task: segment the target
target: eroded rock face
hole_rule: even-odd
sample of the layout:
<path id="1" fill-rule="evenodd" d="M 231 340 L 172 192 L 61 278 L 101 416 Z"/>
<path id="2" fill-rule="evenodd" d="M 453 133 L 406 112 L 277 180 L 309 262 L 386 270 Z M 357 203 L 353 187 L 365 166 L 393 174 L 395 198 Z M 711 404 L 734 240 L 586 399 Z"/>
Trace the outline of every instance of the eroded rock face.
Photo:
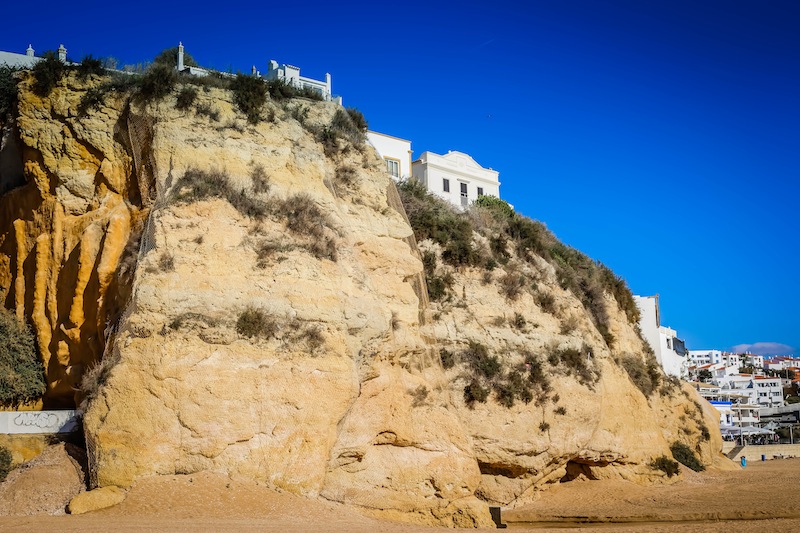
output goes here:
<path id="1" fill-rule="evenodd" d="M 48 98 L 39 98 L 30 91 L 31 79 L 21 82 L 18 117 L 15 122 L 4 126 L 1 146 L 0 182 L 8 192 L 0 198 L 0 295 L 6 307 L 15 309 L 18 316 L 29 318 L 33 324 L 46 369 L 48 386 L 44 401 L 46 407 L 73 406 L 83 371 L 100 359 L 105 347 L 107 325 L 115 321 L 125 297 L 119 290 L 119 276 L 127 274 L 120 264 L 124 250 L 144 215 L 134 165 L 119 133 L 124 127 L 122 100 L 111 98 L 92 116 L 78 116 L 77 107 L 81 97 L 92 82 L 80 83 L 69 77 L 59 85 Z"/>
<path id="2" fill-rule="evenodd" d="M 543 312 L 529 293 L 511 302 L 475 268 L 453 272 L 460 296 L 448 304 L 428 304 L 420 255 L 382 161 L 370 148 L 342 141 L 327 153 L 314 132 L 329 124 L 337 106 L 298 100 L 268 106 L 275 119 L 251 127 L 234 108 L 230 93 L 215 89 L 199 92 L 197 103 L 218 112 L 218 118 L 175 109 L 175 95 L 147 107 L 112 99 L 80 118 L 76 111 L 82 88 L 69 80 L 43 102 L 23 88 L 19 124 L 26 183 L 0 199 L 0 286 L 6 305 L 33 319 L 48 368 L 50 402 L 71 400 L 77 378 L 105 352 L 84 416 L 92 487 L 129 486 L 139 477 L 213 470 L 254 479 L 297 493 L 344 502 L 385 517 L 458 526 L 492 526 L 486 502 L 515 505 L 549 482 L 579 478 L 621 477 L 638 481 L 662 479 L 645 465 L 682 434 L 699 432 L 693 405 L 682 392 L 644 397 L 614 360 L 621 353 L 642 354 L 642 343 L 609 296 L 616 353 L 609 350 L 578 299 L 559 288 L 552 271 L 542 262 L 539 283 L 552 293 L 562 317 Z M 523 352 L 546 359 L 551 345 L 591 347 L 591 385 L 557 365 L 546 368 L 552 390 L 547 400 L 503 406 L 491 395 L 486 403 L 465 404 L 464 387 L 469 378 L 464 365 L 443 369 L 439 350 L 461 351 L 470 340 L 481 342 L 508 368 L 524 363 Z M 233 194 L 225 198 L 191 193 L 183 176 L 220 174 Z M 720 445 L 710 413 L 704 413 L 712 439 L 698 449 L 710 463 Z M 260 335 L 241 326 L 245 311 L 260 313 Z M 122 315 L 107 351 L 106 325 Z M 509 327 L 514 312 L 525 318 L 526 327 Z M 574 315 L 574 328 L 562 334 L 562 320 Z M 684 422 L 673 414 L 684 408 Z"/>

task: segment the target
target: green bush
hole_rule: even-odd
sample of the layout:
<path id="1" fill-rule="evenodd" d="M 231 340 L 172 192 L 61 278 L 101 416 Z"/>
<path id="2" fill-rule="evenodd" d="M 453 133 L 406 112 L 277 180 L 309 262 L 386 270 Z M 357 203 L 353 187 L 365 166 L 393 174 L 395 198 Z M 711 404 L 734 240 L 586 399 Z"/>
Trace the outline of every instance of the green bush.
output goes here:
<path id="1" fill-rule="evenodd" d="M 261 79 L 256 77 L 244 75 L 240 73 L 231 82 L 231 89 L 233 92 L 234 102 L 241 112 L 246 116 L 249 123 L 254 125 L 259 123 L 262 119 L 263 110 L 267 100 L 268 88 L 267 84 Z"/>
<path id="2" fill-rule="evenodd" d="M 178 64 L 178 46 L 162 50 L 153 60 L 153 64 L 167 67 L 171 69 L 176 69 Z M 198 67 L 198 64 L 191 55 L 184 50 L 184 66 L 189 67 Z"/>
<path id="3" fill-rule="evenodd" d="M 177 75 L 173 68 L 162 64 L 152 64 L 138 82 L 139 87 L 138 98 L 145 102 L 149 102 L 161 100 L 170 94 L 176 86 L 177 80 Z"/>
<path id="4" fill-rule="evenodd" d="M 4 446 L 0 446 L 0 482 L 4 481 L 12 469 L 12 460 L 13 460 L 11 452 Z"/>
<path id="5" fill-rule="evenodd" d="M 674 459 L 691 469 L 697 472 L 705 470 L 704 465 L 699 460 L 693 451 L 685 444 L 678 441 L 674 441 L 670 448 Z"/>
<path id="6" fill-rule="evenodd" d="M 498 221 L 507 221 L 514 215 L 514 211 L 510 204 L 496 197 L 484 195 L 485 196 L 479 196 L 472 205 L 474 209 L 476 207 L 485 209 L 491 213 Z"/>
<path id="7" fill-rule="evenodd" d="M 67 69 L 66 65 L 59 60 L 56 52 L 52 51 L 48 51 L 43 54 L 42 59 L 33 66 L 32 71 L 34 78 L 33 89 L 34 93 L 41 97 L 47 97 L 66 73 Z"/>
<path id="8" fill-rule="evenodd" d="M 95 58 L 91 54 L 84 57 L 77 68 L 77 75 L 79 79 L 84 80 L 92 76 L 101 76 L 105 75 L 105 70 L 101 59 Z"/>
<path id="9" fill-rule="evenodd" d="M 660 470 L 664 472 L 669 478 L 679 473 L 679 466 L 677 462 L 672 460 L 667 457 L 663 455 L 657 458 L 656 458 L 647 465 L 654 470 Z"/>
<path id="10" fill-rule="evenodd" d="M 42 397 L 46 389 L 46 383 L 43 365 L 39 358 L 35 345 L 35 338 L 31 330 L 25 323 L 18 321 L 12 312 L 0 308 L 0 405 L 16 407 L 20 404 L 35 401 Z"/>
<path id="11" fill-rule="evenodd" d="M 17 100 L 17 81 L 16 74 L 20 69 L 8 66 L 4 64 L 0 66 L 0 121 L 3 121 L 9 113 L 13 110 Z"/>

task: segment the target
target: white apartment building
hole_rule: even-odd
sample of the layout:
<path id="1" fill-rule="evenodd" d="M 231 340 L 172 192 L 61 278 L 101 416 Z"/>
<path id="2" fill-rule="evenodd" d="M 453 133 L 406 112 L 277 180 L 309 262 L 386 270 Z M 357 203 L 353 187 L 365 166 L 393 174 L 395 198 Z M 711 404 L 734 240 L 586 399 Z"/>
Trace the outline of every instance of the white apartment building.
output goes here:
<path id="1" fill-rule="evenodd" d="M 408 179 L 412 174 L 412 158 L 411 141 L 388 135 L 372 131 L 367 131 L 367 139 L 386 163 L 388 175 L 397 181 L 403 179 Z"/>
<path id="2" fill-rule="evenodd" d="M 633 296 L 636 304 L 640 311 L 640 318 L 639 325 L 644 338 L 654 351 L 657 360 L 667 374 L 686 380 L 688 376 L 689 362 L 688 351 L 686 350 L 684 341 L 678 338 L 675 330 L 660 324 L 659 296 Z"/>
<path id="3" fill-rule="evenodd" d="M 699 366 L 711 364 L 717 364 L 722 362 L 722 352 L 719 350 L 689 350 L 689 358 L 693 364 Z"/>
<path id="4" fill-rule="evenodd" d="M 719 385 L 721 394 L 730 393 L 734 393 L 747 397 L 747 401 L 742 403 L 754 404 L 763 407 L 774 407 L 783 405 L 784 401 L 781 379 L 762 376 L 756 376 L 749 374 L 740 374 L 727 376 L 715 379 L 714 384 Z"/>
<path id="5" fill-rule="evenodd" d="M 412 163 L 412 175 L 426 186 L 429 191 L 456 206 L 462 208 L 466 208 L 479 197 L 485 195 L 499 197 L 499 172 L 489 168 L 485 168 L 480 165 L 470 156 L 462 152 L 450 151 L 444 155 L 440 155 L 427 151 L 422 153 L 420 157 Z"/>

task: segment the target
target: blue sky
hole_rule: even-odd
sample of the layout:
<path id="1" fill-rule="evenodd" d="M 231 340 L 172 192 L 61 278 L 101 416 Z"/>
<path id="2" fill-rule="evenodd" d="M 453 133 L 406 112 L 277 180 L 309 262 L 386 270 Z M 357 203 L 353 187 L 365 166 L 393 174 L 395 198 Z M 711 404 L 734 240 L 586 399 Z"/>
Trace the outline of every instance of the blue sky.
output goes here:
<path id="1" fill-rule="evenodd" d="M 639 294 L 660 294 L 662 322 L 678 330 L 692 350 L 769 342 L 800 348 L 798 267 L 800 218 L 797 208 L 800 186 L 800 1 L 564 0 L 521 2 L 305 2 L 271 6 L 234 0 L 209 7 L 144 0 L 133 4 L 85 2 L 64 9 L 41 5 L 35 23 L 9 25 L 0 37 L 0 50 L 23 52 L 30 42 L 38 52 L 64 44 L 76 60 L 87 54 L 117 57 L 121 64 L 145 61 L 180 40 L 201 65 L 248 72 L 253 63 L 264 72 L 269 58 L 300 66 L 304 75 L 320 79 L 330 71 L 335 93 L 364 112 L 372 129 L 411 140 L 415 152 L 459 150 L 500 171 L 501 195 L 524 214 L 543 221 L 560 239 L 612 267 Z M 33 21 L 25 4 L 4 6 L 6 20 Z"/>

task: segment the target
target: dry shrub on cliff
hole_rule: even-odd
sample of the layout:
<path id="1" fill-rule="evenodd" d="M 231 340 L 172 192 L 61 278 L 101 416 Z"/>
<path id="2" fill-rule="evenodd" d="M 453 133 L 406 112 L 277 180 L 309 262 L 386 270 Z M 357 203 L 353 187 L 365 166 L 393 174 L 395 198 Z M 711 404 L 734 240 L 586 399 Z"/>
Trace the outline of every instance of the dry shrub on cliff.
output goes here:
<path id="1" fill-rule="evenodd" d="M 236 330 L 239 334 L 249 338 L 257 337 L 266 338 L 272 338 L 277 332 L 278 326 L 275 320 L 262 310 L 248 306 L 239 316 L 236 325 Z"/>
<path id="2" fill-rule="evenodd" d="M 512 270 L 508 272 L 502 277 L 500 279 L 500 290 L 503 295 L 510 300 L 516 300 L 521 293 L 525 285 L 525 277 L 518 272 Z"/>
<path id="3" fill-rule="evenodd" d="M 585 344 L 580 349 L 571 347 L 553 349 L 548 357 L 548 361 L 554 366 L 560 364 L 565 366 L 568 374 L 574 375 L 580 383 L 591 387 L 599 378 L 599 374 L 590 361 L 592 352 L 591 347 Z"/>
<path id="4" fill-rule="evenodd" d="M 550 293 L 539 290 L 536 294 L 535 299 L 538 306 L 545 312 L 554 316 L 558 314 L 558 306 L 557 308 L 555 297 Z"/>
<path id="5" fill-rule="evenodd" d="M 289 230 L 297 234 L 308 238 L 310 242 L 306 247 L 312 254 L 321 259 L 324 258 L 337 261 L 337 252 L 336 241 L 326 232 L 326 228 L 333 229 L 334 225 L 328 217 L 309 195 L 301 193 L 290 197 L 281 202 L 279 212 L 286 218 L 286 225 Z"/>
<path id="6" fill-rule="evenodd" d="M 648 397 L 658 388 L 661 380 L 661 373 L 658 365 L 652 357 L 647 357 L 647 362 L 643 361 L 638 355 L 624 355 L 618 362 L 626 372 L 631 380 L 644 395 Z"/>
<path id="7" fill-rule="evenodd" d="M 647 465 L 654 470 L 660 470 L 670 477 L 679 473 L 679 466 L 677 462 L 672 460 L 667 457 L 663 455 L 657 458 L 656 458 Z"/>
<path id="8" fill-rule="evenodd" d="M 197 98 L 198 94 L 198 90 L 193 87 L 184 87 L 178 92 L 175 105 L 176 109 L 184 111 L 189 109 L 195 102 Z"/>
<path id="9" fill-rule="evenodd" d="M 226 175 L 219 170 L 209 171 L 204 171 L 197 169 L 188 169 L 175 185 L 170 193 L 172 201 L 176 203 L 191 203 L 213 197 L 225 199 L 243 215 L 257 220 L 265 217 L 269 211 L 267 204 L 263 201 L 252 197 L 244 190 L 238 190 L 233 189 Z"/>
<path id="10" fill-rule="evenodd" d="M 685 444 L 675 440 L 670 447 L 671 453 L 676 460 L 685 466 L 697 472 L 705 470 L 705 466 L 700 461 L 694 452 Z"/>
<path id="11" fill-rule="evenodd" d="M 263 166 L 259 164 L 255 164 L 251 170 L 250 176 L 252 181 L 252 188 L 255 193 L 260 194 L 265 194 L 270 192 L 271 186 L 271 181 Z"/>
<path id="12" fill-rule="evenodd" d="M 4 481 L 12 469 L 12 464 L 13 458 L 11 453 L 9 449 L 4 446 L 0 446 L 0 482 Z"/>
<path id="13" fill-rule="evenodd" d="M 44 368 L 37 353 L 34 336 L 28 325 L 16 318 L 13 313 L 4 309 L 0 309 L 0 405 L 7 406 L 16 406 L 20 404 L 37 400 L 44 394 L 46 386 Z"/>

